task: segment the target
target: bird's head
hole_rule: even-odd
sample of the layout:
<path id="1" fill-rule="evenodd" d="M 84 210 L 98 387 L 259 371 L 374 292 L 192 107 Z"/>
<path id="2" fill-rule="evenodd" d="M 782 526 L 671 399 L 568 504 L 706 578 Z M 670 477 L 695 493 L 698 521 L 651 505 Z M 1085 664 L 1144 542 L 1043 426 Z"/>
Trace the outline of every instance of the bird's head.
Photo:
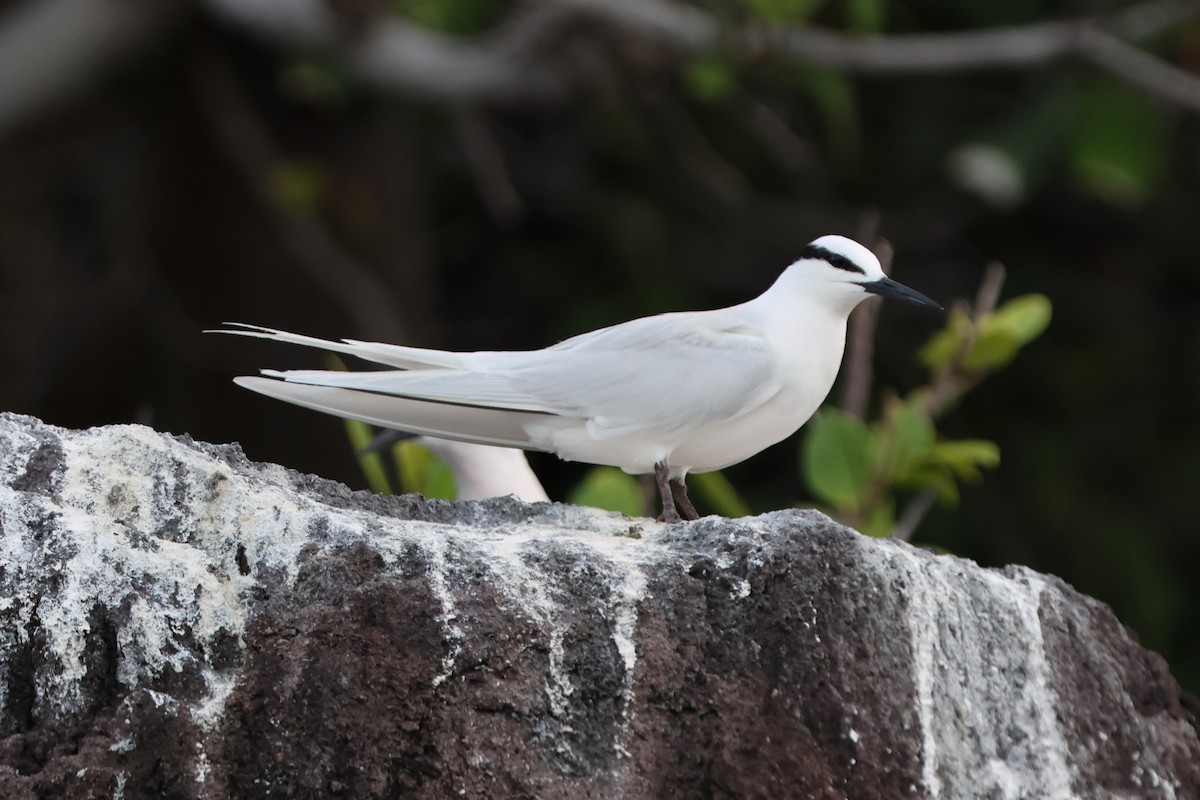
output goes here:
<path id="1" fill-rule="evenodd" d="M 869 249 L 855 241 L 839 235 L 827 235 L 814 240 L 802 249 L 797 260 L 788 270 L 803 281 L 806 292 L 826 299 L 847 313 L 870 294 L 893 298 L 914 304 L 941 309 L 940 305 L 924 295 L 887 277 L 884 273 L 878 259 Z"/>

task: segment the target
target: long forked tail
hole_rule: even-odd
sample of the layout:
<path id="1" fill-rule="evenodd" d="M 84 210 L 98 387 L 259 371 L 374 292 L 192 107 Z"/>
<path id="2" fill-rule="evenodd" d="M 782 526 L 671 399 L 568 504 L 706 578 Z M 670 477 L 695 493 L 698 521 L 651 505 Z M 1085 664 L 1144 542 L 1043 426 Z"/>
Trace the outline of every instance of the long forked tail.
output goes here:
<path id="1" fill-rule="evenodd" d="M 525 431 L 524 423 L 545 421 L 546 415 L 542 413 L 440 402 L 346 388 L 294 383 L 268 378 L 246 376 L 233 379 L 238 385 L 267 396 L 314 410 L 383 427 L 409 431 L 414 433 L 474 443 L 526 449 L 543 449 L 532 443 Z"/>
<path id="2" fill-rule="evenodd" d="M 436 368 L 458 369 L 463 367 L 463 360 L 460 353 L 348 339 L 332 341 L 244 323 L 227 322 L 223 323 L 236 329 L 213 329 L 204 332 L 234 335 L 278 341 L 354 356 L 377 363 L 402 369 L 417 370 Z"/>

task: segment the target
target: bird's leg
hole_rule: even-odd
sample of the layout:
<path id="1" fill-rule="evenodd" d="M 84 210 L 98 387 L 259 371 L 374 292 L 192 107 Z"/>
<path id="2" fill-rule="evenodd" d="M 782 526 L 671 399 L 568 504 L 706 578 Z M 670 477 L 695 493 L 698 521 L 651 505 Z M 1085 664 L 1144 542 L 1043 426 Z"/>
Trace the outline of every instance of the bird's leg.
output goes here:
<path id="1" fill-rule="evenodd" d="M 677 510 L 669 476 L 669 468 L 665 462 L 657 462 L 655 466 L 655 476 L 662 503 L 662 512 L 658 518 L 658 522 L 673 523 L 679 522 L 681 518 Z"/>
<path id="2" fill-rule="evenodd" d="M 677 507 L 681 509 L 684 517 L 688 520 L 695 520 L 699 519 L 699 515 L 696 510 L 688 495 L 687 487 L 683 478 L 670 479 L 669 484 Z"/>

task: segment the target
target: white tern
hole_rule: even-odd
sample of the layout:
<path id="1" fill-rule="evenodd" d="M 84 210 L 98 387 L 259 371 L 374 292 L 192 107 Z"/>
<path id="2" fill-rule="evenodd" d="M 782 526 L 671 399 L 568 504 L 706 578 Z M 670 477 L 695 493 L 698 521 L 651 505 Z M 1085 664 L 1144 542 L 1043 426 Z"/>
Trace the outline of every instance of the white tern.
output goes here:
<path id="1" fill-rule="evenodd" d="M 842 236 L 826 235 L 807 245 L 767 291 L 752 300 L 724 309 L 659 314 L 584 333 L 541 350 L 453 352 L 352 340 L 336 342 L 238 323 L 238 330 L 217 331 L 282 341 L 351 355 L 392 368 L 380 371 L 262 370 L 263 377 L 236 377 L 236 384 L 286 402 L 387 428 L 467 442 L 552 452 L 564 459 L 618 467 L 631 474 L 654 473 L 662 500 L 661 521 L 698 518 L 683 481 L 688 473 L 712 471 L 736 464 L 791 435 L 813 415 L 832 388 L 843 354 L 849 312 L 873 294 L 940 309 L 932 299 L 886 277 L 877 258 L 866 247 Z"/>

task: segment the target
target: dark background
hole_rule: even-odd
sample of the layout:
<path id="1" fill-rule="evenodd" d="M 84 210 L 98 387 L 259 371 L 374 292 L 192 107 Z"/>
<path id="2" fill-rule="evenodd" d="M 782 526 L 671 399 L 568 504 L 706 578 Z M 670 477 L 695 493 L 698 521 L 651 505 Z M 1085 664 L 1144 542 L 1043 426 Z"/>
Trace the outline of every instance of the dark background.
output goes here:
<path id="1" fill-rule="evenodd" d="M 259 4 L 229 0 L 121 11 L 148 16 L 88 52 L 67 33 L 22 33 L 31 9 L 65 3 L 0 3 L 0 212 L 0 407 L 73 428 L 132 421 L 214 442 L 240 441 L 250 457 L 364 486 L 340 422 L 239 391 L 228 379 L 264 367 L 322 367 L 317 353 L 199 333 L 230 319 L 334 338 L 355 337 L 461 349 L 535 348 L 592 328 L 651 313 L 731 305 L 761 292 L 807 241 L 827 232 L 854 235 L 872 217 L 895 249 L 894 276 L 941 301 L 973 296 L 989 259 L 1007 265 L 1005 296 L 1041 291 L 1055 303 L 1050 330 L 939 423 L 945 436 L 996 440 L 1004 460 L 954 508 L 935 508 L 915 538 L 992 566 L 1015 562 L 1055 574 L 1112 605 L 1147 645 L 1165 654 L 1184 686 L 1200 692 L 1200 531 L 1196 522 L 1200 412 L 1200 11 L 1137 41 L 1140 51 L 1166 72 L 1138 85 L 1080 52 L 1017 67 L 864 70 L 822 67 L 821 58 L 751 46 L 734 34 L 765 24 L 787 31 L 808 23 L 834 32 L 943 33 L 1108 16 L 1121 5 L 1104 3 L 758 2 L 686 5 L 728 34 L 701 45 L 555 3 L 288 2 L 319 11 L 320 36 L 248 21 L 240 12 Z M 461 60 L 408 80 L 403 64 L 382 77 L 356 59 L 376 31 L 398 21 L 527 67 L 529 91 L 450 85 Z M 878 383 L 904 391 L 925 378 L 914 354 L 942 320 L 892 303 L 881 312 L 876 361 Z M 757 512 L 810 502 L 800 476 L 797 436 L 725 473 Z M 564 498 L 586 468 L 533 456 L 552 497 Z M 954 168 L 972 153 L 991 153 L 998 177 Z M 1164 97 L 1157 79 L 1182 81 L 1182 96 Z M 100 16 L 114 12 L 94 0 L 78 0 Z"/>

